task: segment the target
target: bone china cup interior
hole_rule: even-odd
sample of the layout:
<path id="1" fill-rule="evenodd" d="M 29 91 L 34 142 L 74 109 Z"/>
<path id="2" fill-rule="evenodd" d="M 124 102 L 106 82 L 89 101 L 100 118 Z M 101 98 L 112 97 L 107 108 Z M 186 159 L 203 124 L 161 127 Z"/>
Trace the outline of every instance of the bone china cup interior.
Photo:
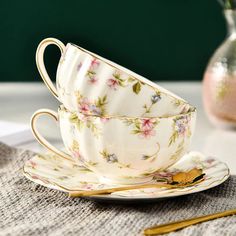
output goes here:
<path id="1" fill-rule="evenodd" d="M 196 117 L 196 112 L 194 108 L 189 112 L 184 114 L 162 118 L 143 118 L 121 117 L 104 117 L 83 115 L 69 112 L 62 105 L 58 111 L 58 115 L 54 111 L 42 109 L 38 111 L 33 115 L 31 123 L 32 129 L 36 138 L 42 144 L 50 150 L 63 157 L 71 159 L 79 163 L 81 163 L 100 177 L 101 181 L 107 181 L 126 184 L 133 183 L 141 183 L 150 180 L 154 172 L 163 170 L 176 162 L 185 154 L 188 149 L 194 129 Z M 35 127 L 36 117 L 43 114 L 48 114 L 59 120 L 61 133 L 62 138 L 67 151 L 70 155 L 64 153 L 58 150 L 47 142 L 39 133 Z"/>
<path id="2" fill-rule="evenodd" d="M 184 113 L 190 108 L 186 101 L 177 96 L 154 83 L 135 73 L 117 64 L 75 45 L 70 43 L 65 46 L 61 41 L 53 38 L 49 38 L 42 41 L 39 45 L 36 54 L 36 63 L 42 78 L 50 90 L 64 105 L 70 111 L 80 112 L 84 114 L 92 114 L 101 116 L 110 115 L 148 117 L 157 116 L 166 116 Z M 58 88 L 55 88 L 48 75 L 44 63 L 44 52 L 46 47 L 51 44 L 59 46 L 61 53 L 61 57 L 58 65 L 56 83 Z"/>

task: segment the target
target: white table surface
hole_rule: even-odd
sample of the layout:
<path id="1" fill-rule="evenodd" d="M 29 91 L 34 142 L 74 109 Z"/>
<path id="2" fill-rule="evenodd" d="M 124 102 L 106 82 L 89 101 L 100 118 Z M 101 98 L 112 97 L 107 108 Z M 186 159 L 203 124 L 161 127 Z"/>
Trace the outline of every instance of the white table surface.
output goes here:
<path id="1" fill-rule="evenodd" d="M 158 84 L 184 98 L 192 104 L 197 107 L 198 113 L 197 123 L 191 149 L 194 150 L 203 152 L 204 154 L 214 156 L 227 163 L 230 168 L 232 174 L 236 174 L 236 131 L 223 130 L 217 129 L 212 125 L 209 122 L 204 112 L 202 101 L 201 82 L 163 82 Z M 4 120 L 18 122 L 28 124 L 32 113 L 38 109 L 43 108 L 48 108 L 56 110 L 59 104 L 57 100 L 53 97 L 43 83 L 0 83 L 0 120 Z M 54 121 L 46 118 L 40 119 L 38 127 L 46 137 L 48 137 L 51 142 L 59 147 L 62 147 L 59 130 L 59 128 Z M 19 146 L 22 148 L 26 148 L 32 150 L 41 152 L 45 151 L 32 137 L 32 141 L 23 143 Z"/>

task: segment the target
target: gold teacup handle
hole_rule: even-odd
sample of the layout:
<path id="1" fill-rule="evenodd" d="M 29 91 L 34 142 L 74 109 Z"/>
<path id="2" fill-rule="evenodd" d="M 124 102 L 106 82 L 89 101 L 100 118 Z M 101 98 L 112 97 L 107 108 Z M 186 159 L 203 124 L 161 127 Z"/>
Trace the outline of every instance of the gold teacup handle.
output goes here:
<path id="1" fill-rule="evenodd" d="M 44 138 L 39 132 L 36 127 L 36 123 L 38 118 L 42 115 L 48 115 L 52 117 L 58 122 L 59 118 L 58 119 L 58 115 L 55 111 L 48 109 L 39 109 L 32 115 L 30 124 L 32 132 L 37 141 L 43 146 L 50 151 L 63 158 L 70 160 L 72 160 L 72 158 L 66 153 L 62 151 L 61 151 L 55 147 Z"/>
<path id="2" fill-rule="evenodd" d="M 38 46 L 37 48 L 36 55 L 36 64 L 39 72 L 44 82 L 53 95 L 59 100 L 58 94 L 57 90 L 49 76 L 45 67 L 44 60 L 44 52 L 47 46 L 52 44 L 58 46 L 62 55 L 65 50 L 65 46 L 60 40 L 53 38 L 47 38 L 43 40 L 42 40 Z"/>

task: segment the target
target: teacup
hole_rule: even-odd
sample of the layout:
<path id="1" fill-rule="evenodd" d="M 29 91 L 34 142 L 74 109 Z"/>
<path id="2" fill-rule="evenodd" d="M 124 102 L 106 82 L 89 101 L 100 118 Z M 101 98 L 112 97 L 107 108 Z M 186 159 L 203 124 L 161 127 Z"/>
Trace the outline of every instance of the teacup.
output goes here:
<path id="1" fill-rule="evenodd" d="M 186 113 L 168 117 L 147 117 L 143 118 L 129 117 L 106 116 L 102 117 L 89 115 L 84 115 L 80 113 L 70 112 L 61 105 L 57 113 L 51 110 L 43 109 L 36 111 L 32 117 L 31 126 L 33 132 L 37 140 L 45 147 L 61 157 L 69 159 L 85 166 L 90 170 L 97 174 L 101 181 L 106 182 L 126 184 L 144 183 L 152 179 L 155 172 L 164 170 L 178 161 L 188 150 L 195 126 L 196 114 L 195 107 Z M 36 128 L 36 118 L 44 114 L 50 115 L 55 118 L 60 124 L 61 135 L 68 154 L 59 150 L 53 146 L 40 135 Z"/>
<path id="2" fill-rule="evenodd" d="M 111 61 L 86 50 L 69 42 L 66 46 L 60 41 L 53 38 L 49 38 L 42 41 L 39 45 L 36 54 L 36 63 L 41 76 L 47 86 L 54 96 L 61 101 L 68 110 L 74 112 L 74 111 L 89 115 L 110 116 L 124 116 L 151 117 L 175 115 L 185 113 L 190 109 L 190 105 L 184 100 L 172 93 L 154 83 L 139 75 Z M 61 54 L 60 61 L 58 65 L 56 82 L 57 88 L 55 88 L 47 73 L 44 63 L 44 52 L 46 47 L 51 44 L 55 44 L 60 48 Z"/>

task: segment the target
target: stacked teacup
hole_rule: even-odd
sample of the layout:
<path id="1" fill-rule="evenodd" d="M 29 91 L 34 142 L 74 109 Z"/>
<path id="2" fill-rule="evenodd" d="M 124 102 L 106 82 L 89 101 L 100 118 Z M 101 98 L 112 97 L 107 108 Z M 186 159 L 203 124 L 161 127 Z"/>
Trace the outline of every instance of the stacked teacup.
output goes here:
<path id="1" fill-rule="evenodd" d="M 84 166 L 95 173 L 101 182 L 108 182 L 116 184 L 132 184 L 143 183 L 151 180 L 156 172 L 164 170 L 178 161 L 188 150 L 194 129 L 196 117 L 196 109 L 179 97 L 145 78 L 111 61 L 71 43 L 65 45 L 59 40 L 52 38 L 44 39 L 39 45 L 36 54 L 37 67 L 44 82 L 55 97 L 62 103 L 57 112 L 46 109 L 42 109 L 35 112 L 32 117 L 31 124 L 32 130 L 37 140 L 49 150 L 59 156 L 70 160 Z M 41 136 L 35 126 L 36 118 L 43 114 L 51 115 L 60 125 L 61 135 L 65 146 L 66 152 L 58 150 Z M 51 44 L 55 44 L 60 48 L 61 56 L 57 71 L 56 86 L 55 88 L 47 73 L 44 63 L 44 52 L 46 47 Z"/>

